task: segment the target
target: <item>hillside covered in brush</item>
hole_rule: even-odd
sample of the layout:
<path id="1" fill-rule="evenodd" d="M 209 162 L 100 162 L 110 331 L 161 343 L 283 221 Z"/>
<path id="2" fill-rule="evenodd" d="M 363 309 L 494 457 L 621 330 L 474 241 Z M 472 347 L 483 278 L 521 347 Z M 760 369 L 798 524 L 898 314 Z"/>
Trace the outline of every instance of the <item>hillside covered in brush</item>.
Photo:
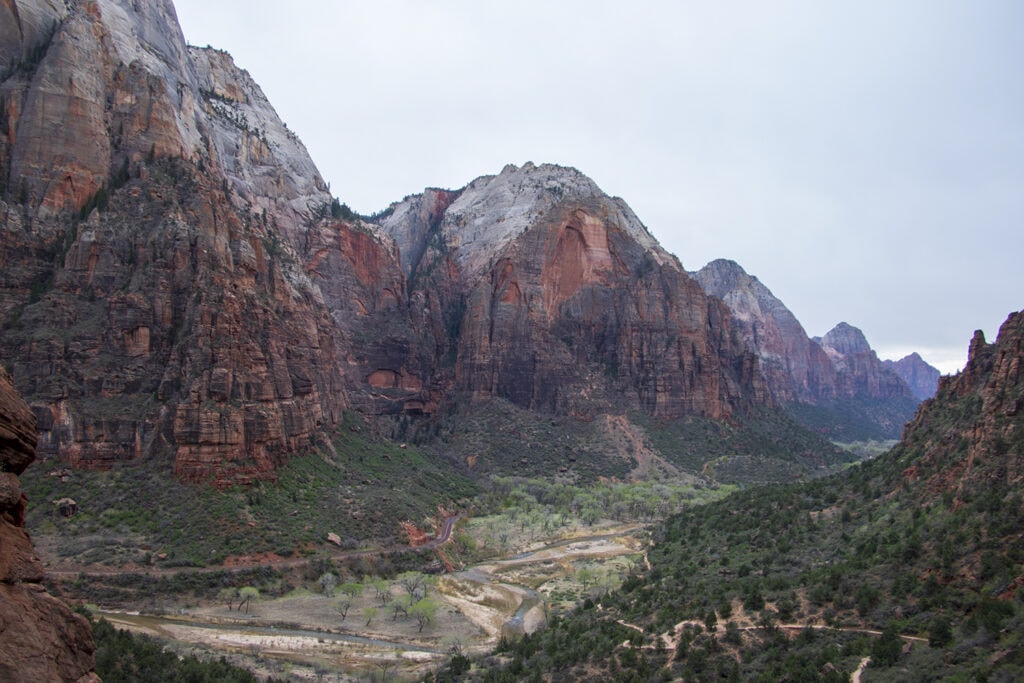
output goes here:
<path id="1" fill-rule="evenodd" d="M 648 556 L 651 568 L 628 578 L 618 592 L 590 601 L 569 617 L 501 652 L 486 680 L 520 680 L 542 671 L 544 680 L 599 678 L 610 680 L 843 680 L 860 667 L 865 681 L 970 680 L 1011 681 L 1024 677 L 1024 606 L 1022 602 L 1024 555 L 1024 416 L 1024 312 L 1009 316 L 992 345 L 977 332 L 965 371 L 942 382 L 936 397 L 924 403 L 895 449 L 832 478 L 803 484 L 748 489 L 711 505 L 671 517 L 658 532 Z"/>

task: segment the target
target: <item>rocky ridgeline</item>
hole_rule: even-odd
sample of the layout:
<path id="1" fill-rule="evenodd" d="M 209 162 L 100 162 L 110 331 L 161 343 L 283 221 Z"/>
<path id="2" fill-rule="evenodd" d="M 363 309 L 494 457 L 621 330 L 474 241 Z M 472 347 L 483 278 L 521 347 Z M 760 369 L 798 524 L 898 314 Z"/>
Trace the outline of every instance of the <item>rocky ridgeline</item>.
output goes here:
<path id="1" fill-rule="evenodd" d="M 406 265 L 412 293 L 446 321 L 453 361 L 451 379 L 456 395 L 478 398 L 501 397 L 528 409 L 582 416 L 634 407 L 668 419 L 692 415 L 723 418 L 765 401 L 754 356 L 734 341 L 727 311 L 720 301 L 708 297 L 672 256 L 661 249 L 624 203 L 609 197 L 575 169 L 527 164 L 522 167 L 508 166 L 498 175 L 478 179 L 456 196 L 446 196 L 439 211 L 436 190 L 404 200 L 381 224 L 385 230 L 421 258 Z M 409 229 L 427 224 L 420 216 L 432 216 L 429 229 Z M 409 243 L 409 234 L 418 233 L 418 242 Z"/>
<path id="2" fill-rule="evenodd" d="M 987 343 L 981 330 L 976 331 L 970 344 L 967 365 L 958 375 L 941 377 L 936 395 L 923 403 L 912 421 L 907 424 L 901 446 L 908 452 L 919 455 L 902 474 L 910 482 L 925 480 L 924 490 L 932 494 L 948 492 L 956 499 L 975 497 L 993 491 L 1017 491 L 1024 482 L 1024 338 L 1024 311 L 1011 314 L 1000 328 L 995 342 Z"/>
<path id="3" fill-rule="evenodd" d="M 886 367 L 904 380 L 907 384 L 915 398 L 922 401 L 934 396 L 937 390 L 941 374 L 939 370 L 927 363 L 916 351 L 897 361 L 887 360 L 883 362 Z"/>
<path id="4" fill-rule="evenodd" d="M 90 625 L 83 617 L 74 613 L 64 603 L 49 595 L 41 584 L 44 577 L 43 565 L 36 555 L 24 525 L 27 498 L 20 490 L 18 477 L 34 459 L 36 438 L 34 416 L 11 383 L 6 372 L 0 368 L 0 681 L 58 681 L 99 682 L 94 673 L 93 642 Z"/>
<path id="5" fill-rule="evenodd" d="M 887 431 L 897 435 L 900 427 L 912 413 L 914 403 L 934 394 L 939 372 L 916 356 L 895 363 L 879 360 L 860 330 L 846 323 L 840 323 L 822 337 L 810 338 L 793 314 L 766 286 L 732 261 L 721 259 L 710 263 L 693 275 L 708 293 L 722 299 L 728 306 L 736 328 L 748 346 L 756 352 L 766 388 L 773 399 L 782 404 L 808 404 L 842 412 L 845 405 L 856 404 L 861 412 L 867 412 L 879 431 Z"/>

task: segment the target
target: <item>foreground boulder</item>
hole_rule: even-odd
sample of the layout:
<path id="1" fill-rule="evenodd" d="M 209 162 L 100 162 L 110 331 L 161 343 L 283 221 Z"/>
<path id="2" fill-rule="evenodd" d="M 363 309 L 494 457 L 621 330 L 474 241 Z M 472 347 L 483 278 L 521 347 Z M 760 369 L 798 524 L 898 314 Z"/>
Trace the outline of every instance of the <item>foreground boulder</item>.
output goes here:
<path id="1" fill-rule="evenodd" d="M 86 619 L 70 610 L 67 605 L 47 593 L 41 584 L 44 574 L 42 563 L 36 555 L 23 525 L 27 499 L 20 489 L 18 476 L 35 457 L 35 417 L 12 385 L 7 372 L 0 368 L 0 681 L 75 681 L 83 683 L 100 681 L 94 672 L 94 646 L 90 627 Z"/>

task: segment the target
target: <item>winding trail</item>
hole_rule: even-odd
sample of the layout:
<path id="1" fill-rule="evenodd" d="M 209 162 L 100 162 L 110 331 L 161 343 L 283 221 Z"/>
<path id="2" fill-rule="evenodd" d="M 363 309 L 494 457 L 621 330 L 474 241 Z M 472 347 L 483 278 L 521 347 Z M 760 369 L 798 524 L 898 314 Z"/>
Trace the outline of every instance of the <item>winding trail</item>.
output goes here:
<path id="1" fill-rule="evenodd" d="M 861 677 L 863 672 L 871 662 L 871 656 L 865 656 L 860 662 L 856 670 L 851 675 L 851 683 L 861 683 Z"/>

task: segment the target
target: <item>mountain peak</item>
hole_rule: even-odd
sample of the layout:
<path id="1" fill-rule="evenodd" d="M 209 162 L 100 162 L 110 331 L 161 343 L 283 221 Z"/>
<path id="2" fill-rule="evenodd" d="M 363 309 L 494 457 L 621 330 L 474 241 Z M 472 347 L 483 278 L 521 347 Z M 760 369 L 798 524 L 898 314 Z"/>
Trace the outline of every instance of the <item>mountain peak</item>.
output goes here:
<path id="1" fill-rule="evenodd" d="M 612 224 L 622 228 L 646 249 L 657 253 L 657 262 L 671 259 L 628 206 L 620 199 L 607 196 L 594 181 L 574 167 L 527 162 L 520 166 L 508 164 L 496 175 L 480 176 L 458 191 L 457 196 L 445 209 L 439 228 L 445 244 L 455 251 L 457 263 L 467 276 L 472 277 L 484 271 L 494 254 L 515 238 L 540 221 L 557 216 L 559 208 L 569 203 L 585 204 Z M 424 202 L 425 195 L 416 195 L 396 205 L 391 215 L 382 220 L 381 226 L 401 244 L 411 208 Z"/>
<path id="2" fill-rule="evenodd" d="M 843 356 L 862 353 L 872 353 L 872 350 L 861 330 L 845 322 L 840 322 L 821 338 L 821 343 L 826 349 L 830 349 Z"/>
<path id="3" fill-rule="evenodd" d="M 932 397 L 936 391 L 941 373 L 935 368 L 926 362 L 916 351 L 897 361 L 884 360 L 885 367 L 892 371 L 906 382 L 915 398 L 922 400 Z"/>

